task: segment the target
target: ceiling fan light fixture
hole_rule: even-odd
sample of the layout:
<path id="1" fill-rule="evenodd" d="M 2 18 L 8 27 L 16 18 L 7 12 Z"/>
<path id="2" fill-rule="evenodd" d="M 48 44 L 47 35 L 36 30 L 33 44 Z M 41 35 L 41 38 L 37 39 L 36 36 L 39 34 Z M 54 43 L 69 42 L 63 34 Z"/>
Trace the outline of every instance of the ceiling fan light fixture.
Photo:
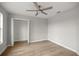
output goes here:
<path id="1" fill-rule="evenodd" d="M 33 3 L 37 9 L 38 10 L 25 10 L 27 11 L 31 11 L 36 12 L 35 16 L 37 16 L 39 11 L 45 15 L 47 15 L 47 12 L 46 14 L 45 10 L 49 10 L 53 8 L 54 7 L 50 6 L 42 9 L 40 8 L 43 7 L 36 2 L 33 2 Z"/>

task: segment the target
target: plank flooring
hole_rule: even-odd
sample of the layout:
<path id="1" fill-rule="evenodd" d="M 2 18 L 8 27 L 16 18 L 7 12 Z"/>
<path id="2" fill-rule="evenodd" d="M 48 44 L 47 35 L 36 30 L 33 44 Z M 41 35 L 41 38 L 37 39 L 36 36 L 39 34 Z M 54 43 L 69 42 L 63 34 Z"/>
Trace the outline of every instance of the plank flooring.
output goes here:
<path id="1" fill-rule="evenodd" d="M 9 47 L 6 49 L 2 55 L 3 56 L 76 56 L 78 55 L 74 52 L 60 46 L 56 44 L 49 41 L 45 40 L 46 41 L 34 42 L 29 45 L 25 42 L 16 42 L 14 46 L 13 47 Z"/>

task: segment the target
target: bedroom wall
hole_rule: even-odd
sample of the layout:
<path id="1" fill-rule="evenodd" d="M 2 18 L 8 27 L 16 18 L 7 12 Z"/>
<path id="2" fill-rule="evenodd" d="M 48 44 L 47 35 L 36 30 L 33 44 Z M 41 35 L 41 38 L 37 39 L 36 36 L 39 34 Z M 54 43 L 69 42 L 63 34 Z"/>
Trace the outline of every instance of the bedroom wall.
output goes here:
<path id="1" fill-rule="evenodd" d="M 48 20 L 46 19 L 33 19 L 35 20 L 31 20 L 30 35 L 31 35 L 30 40 L 33 41 L 38 41 L 47 40 L 48 38 Z"/>
<path id="2" fill-rule="evenodd" d="M 3 15 L 3 42 L 4 43 L 0 44 L 0 54 L 6 49 L 7 45 L 7 14 L 5 10 L 1 7 L 0 6 L 0 11 Z"/>
<path id="3" fill-rule="evenodd" d="M 78 6 L 72 9 L 61 13 L 56 15 L 55 16 L 50 18 L 48 21 L 48 39 L 51 41 L 61 45 L 68 48 L 73 50 L 74 51 L 79 51 L 79 7 Z"/>
<path id="4" fill-rule="evenodd" d="M 9 29 L 8 32 L 9 33 L 8 38 L 8 43 L 10 46 L 11 42 L 11 29 L 10 31 L 11 27 L 10 24 L 11 26 L 11 18 L 16 18 L 27 19 L 25 20 L 29 19 L 30 21 L 30 42 L 40 41 L 45 40 L 49 39 L 48 38 L 48 21 L 49 20 L 40 18 L 34 17 L 32 17 L 20 15 L 8 14 L 10 15 L 8 21 L 9 28 L 8 26 Z"/>

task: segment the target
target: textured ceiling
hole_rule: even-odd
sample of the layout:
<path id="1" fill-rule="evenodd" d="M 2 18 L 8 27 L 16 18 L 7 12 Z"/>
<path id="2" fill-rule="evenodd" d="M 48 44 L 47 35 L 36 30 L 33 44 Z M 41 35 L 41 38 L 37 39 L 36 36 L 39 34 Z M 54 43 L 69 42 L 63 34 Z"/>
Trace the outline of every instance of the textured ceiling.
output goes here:
<path id="1" fill-rule="evenodd" d="M 44 18 L 48 18 L 53 16 L 58 13 L 57 12 L 57 11 L 61 11 L 62 12 L 70 9 L 74 7 L 79 3 L 75 2 L 38 2 L 38 4 L 42 5 L 43 8 L 50 6 L 53 6 L 53 9 L 45 11 L 45 12 L 49 14 L 47 15 L 45 15 L 39 12 L 39 14 L 40 15 L 36 16 L 35 15 L 36 12 L 29 12 L 24 10 L 35 9 L 36 9 L 33 3 L 31 2 L 2 2 L 0 3 L 3 8 L 8 12 L 13 14 L 17 14 L 21 15 L 30 16 Z"/>

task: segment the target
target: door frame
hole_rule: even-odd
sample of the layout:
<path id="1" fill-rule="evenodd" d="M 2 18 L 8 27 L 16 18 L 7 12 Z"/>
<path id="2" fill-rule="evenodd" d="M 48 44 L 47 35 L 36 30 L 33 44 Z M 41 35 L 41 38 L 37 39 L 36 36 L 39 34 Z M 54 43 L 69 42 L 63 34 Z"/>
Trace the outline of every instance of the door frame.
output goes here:
<path id="1" fill-rule="evenodd" d="M 30 33 L 30 21 L 31 20 L 27 19 L 15 18 L 11 18 L 11 46 L 14 46 L 14 20 L 22 20 L 27 22 L 28 26 L 28 41 L 27 39 L 29 45 L 30 41 L 30 37 L 29 39 Z"/>

